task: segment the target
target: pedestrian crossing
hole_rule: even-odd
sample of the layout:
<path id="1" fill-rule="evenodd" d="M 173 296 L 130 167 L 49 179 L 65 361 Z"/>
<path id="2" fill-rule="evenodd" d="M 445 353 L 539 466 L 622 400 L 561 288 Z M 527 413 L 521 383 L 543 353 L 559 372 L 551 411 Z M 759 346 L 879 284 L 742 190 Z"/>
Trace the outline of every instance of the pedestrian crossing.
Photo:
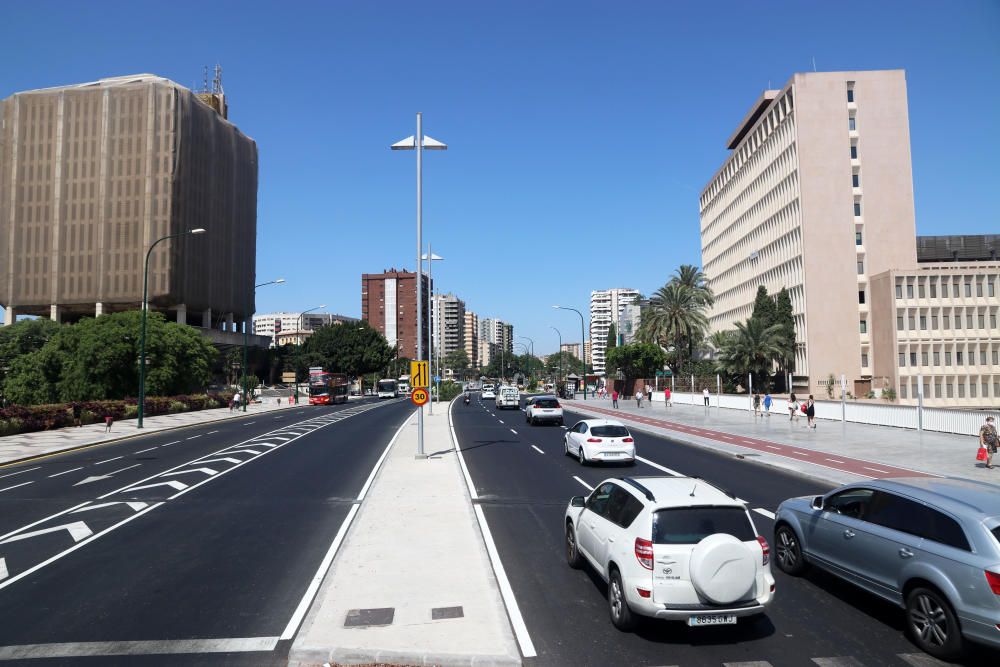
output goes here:
<path id="1" fill-rule="evenodd" d="M 925 653 L 901 653 L 894 656 L 899 659 L 898 663 L 892 662 L 888 663 L 881 659 L 864 657 L 860 659 L 854 656 L 813 657 L 808 660 L 818 667 L 882 667 L 895 664 L 899 667 L 906 665 L 913 667 L 952 667 L 950 664 L 937 659 Z M 752 661 L 721 662 L 719 667 L 774 667 L 770 661 Z M 686 667 L 683 663 L 676 664 L 649 666 L 652 667 Z M 699 662 L 698 664 L 702 665 L 707 663 Z"/>

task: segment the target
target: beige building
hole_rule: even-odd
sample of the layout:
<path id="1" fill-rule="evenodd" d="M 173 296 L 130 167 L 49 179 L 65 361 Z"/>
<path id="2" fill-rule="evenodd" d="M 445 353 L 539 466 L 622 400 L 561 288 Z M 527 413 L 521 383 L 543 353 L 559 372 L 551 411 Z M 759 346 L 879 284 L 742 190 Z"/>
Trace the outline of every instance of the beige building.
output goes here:
<path id="1" fill-rule="evenodd" d="M 472 367 L 476 368 L 480 367 L 479 356 L 479 322 L 477 314 L 466 309 L 464 317 L 464 349 Z"/>
<path id="2" fill-rule="evenodd" d="M 795 74 L 781 89 L 764 91 L 726 143 L 731 153 L 699 196 L 703 265 L 717 299 L 709 315 L 712 331 L 728 330 L 749 317 L 758 285 L 764 285 L 772 295 L 785 286 L 791 296 L 798 344 L 795 365 L 796 389 L 820 393 L 829 375 L 863 381 L 873 375 L 879 351 L 873 349 L 870 335 L 849 324 L 869 318 L 872 277 L 892 269 L 917 267 L 906 82 L 903 70 Z"/>

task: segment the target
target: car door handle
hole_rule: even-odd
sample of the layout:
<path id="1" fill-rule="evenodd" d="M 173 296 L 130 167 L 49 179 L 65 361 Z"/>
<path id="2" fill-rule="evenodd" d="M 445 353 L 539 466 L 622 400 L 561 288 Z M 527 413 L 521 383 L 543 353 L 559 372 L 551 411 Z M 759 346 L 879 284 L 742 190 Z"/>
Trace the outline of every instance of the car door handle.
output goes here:
<path id="1" fill-rule="evenodd" d="M 846 529 L 843 534 L 846 539 L 848 539 L 853 538 L 856 534 L 852 531 L 850 529 Z"/>
<path id="2" fill-rule="evenodd" d="M 900 557 L 905 558 L 910 558 L 914 556 L 914 552 L 911 551 L 906 548 L 900 548 L 898 554 L 899 552 Z"/>
<path id="3" fill-rule="evenodd" d="M 608 537 L 607 540 L 609 543 L 613 543 L 615 540 L 615 538 L 613 537 Z"/>

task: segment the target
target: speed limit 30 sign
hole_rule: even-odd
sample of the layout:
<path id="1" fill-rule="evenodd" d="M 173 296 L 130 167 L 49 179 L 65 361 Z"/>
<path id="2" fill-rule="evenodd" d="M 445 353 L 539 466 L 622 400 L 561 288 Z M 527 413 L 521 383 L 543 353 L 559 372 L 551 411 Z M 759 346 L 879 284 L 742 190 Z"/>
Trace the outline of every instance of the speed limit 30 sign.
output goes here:
<path id="1" fill-rule="evenodd" d="M 429 395 L 427 390 L 422 388 L 417 388 L 413 390 L 411 396 L 411 400 L 416 406 L 421 406 L 427 403 L 429 399 Z"/>

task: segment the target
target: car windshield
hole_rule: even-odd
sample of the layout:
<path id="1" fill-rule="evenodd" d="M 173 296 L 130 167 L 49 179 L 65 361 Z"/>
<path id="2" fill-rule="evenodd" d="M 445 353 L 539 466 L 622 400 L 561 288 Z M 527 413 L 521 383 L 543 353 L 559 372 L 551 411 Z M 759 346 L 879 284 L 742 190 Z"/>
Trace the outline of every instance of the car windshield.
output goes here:
<path id="1" fill-rule="evenodd" d="M 602 437 L 629 437 L 629 432 L 624 426 L 616 425 L 600 425 L 591 427 L 590 431 L 593 436 Z"/>
<path id="2" fill-rule="evenodd" d="M 653 541 L 657 544 L 696 544 L 709 535 L 721 533 L 732 535 L 741 541 L 750 541 L 755 539 L 756 535 L 744 509 L 740 507 L 723 507 L 701 506 L 658 510 L 653 515 Z"/>
<path id="3" fill-rule="evenodd" d="M 327 395 L 328 390 L 326 385 L 311 385 L 309 388 L 310 395 L 318 396 L 319 395 Z"/>
<path id="4" fill-rule="evenodd" d="M 540 408 L 559 408 L 559 403 L 554 399 L 539 399 L 534 402 L 534 406 Z"/>

